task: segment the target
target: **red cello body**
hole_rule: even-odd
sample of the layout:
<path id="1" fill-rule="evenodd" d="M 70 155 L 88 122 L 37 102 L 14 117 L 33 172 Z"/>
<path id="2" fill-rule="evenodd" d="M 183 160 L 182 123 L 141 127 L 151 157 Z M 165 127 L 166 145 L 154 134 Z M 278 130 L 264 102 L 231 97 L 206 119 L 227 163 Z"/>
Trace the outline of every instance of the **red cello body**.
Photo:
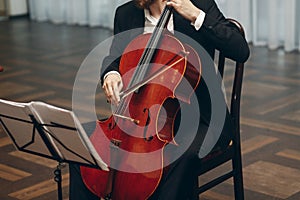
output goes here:
<path id="1" fill-rule="evenodd" d="M 108 197 L 114 200 L 141 200 L 146 199 L 152 195 L 159 183 L 166 168 L 164 164 L 168 158 L 164 157 L 164 148 L 166 144 L 177 145 L 174 139 L 174 120 L 180 108 L 177 100 L 179 100 L 189 103 L 190 96 L 200 81 L 200 72 L 201 67 L 200 60 L 197 54 L 191 47 L 183 44 L 174 37 L 167 34 L 162 36 L 154 56 L 151 58 L 151 62 L 144 66 L 139 63 L 145 52 L 148 42 L 151 38 L 151 34 L 146 34 L 138 37 L 131 42 L 126 48 L 122 56 L 120 63 L 120 70 L 125 90 L 121 101 L 116 110 L 111 117 L 104 121 L 98 121 L 95 130 L 91 136 L 90 139 L 102 159 L 108 164 L 110 172 L 81 166 L 81 172 L 84 183 L 93 193 L 102 198 Z M 137 79 L 136 68 L 142 68 L 147 67 L 146 72 L 141 81 L 132 82 L 133 79 Z M 190 89 L 186 88 L 181 80 L 186 80 L 190 85 Z"/>

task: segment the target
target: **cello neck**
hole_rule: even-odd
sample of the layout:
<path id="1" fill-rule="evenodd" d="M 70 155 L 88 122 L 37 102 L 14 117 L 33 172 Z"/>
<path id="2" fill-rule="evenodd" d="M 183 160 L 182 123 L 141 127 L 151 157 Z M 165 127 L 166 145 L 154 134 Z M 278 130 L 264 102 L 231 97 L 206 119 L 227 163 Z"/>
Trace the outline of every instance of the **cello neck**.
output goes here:
<path id="1" fill-rule="evenodd" d="M 128 90 L 129 89 L 140 83 L 144 80 L 147 73 L 148 67 L 156 51 L 163 34 L 164 31 L 169 21 L 170 17 L 172 13 L 172 7 L 166 6 L 165 7 L 153 32 L 146 46 L 140 59 L 132 77 L 126 89 Z M 124 105 L 124 102 L 122 98 L 121 101 L 119 105 L 116 109 L 114 113 L 116 115 L 121 115 L 125 109 L 127 105 Z M 135 92 L 137 93 L 139 89 L 136 89 Z"/>
<path id="2" fill-rule="evenodd" d="M 165 7 L 162 13 L 156 26 L 155 27 L 153 32 L 148 42 L 140 59 L 132 79 L 128 86 L 129 88 L 136 84 L 137 83 L 141 82 L 144 78 L 147 71 L 147 67 L 151 61 L 155 53 L 155 51 L 158 45 L 162 35 L 169 21 L 170 17 L 172 13 L 172 7 L 166 6 Z"/>
<path id="3" fill-rule="evenodd" d="M 156 26 L 156 30 L 157 29 L 167 28 L 166 27 L 169 21 L 170 17 L 172 13 L 172 10 L 173 8 L 169 6 L 165 6 L 165 7 L 162 13 Z"/>

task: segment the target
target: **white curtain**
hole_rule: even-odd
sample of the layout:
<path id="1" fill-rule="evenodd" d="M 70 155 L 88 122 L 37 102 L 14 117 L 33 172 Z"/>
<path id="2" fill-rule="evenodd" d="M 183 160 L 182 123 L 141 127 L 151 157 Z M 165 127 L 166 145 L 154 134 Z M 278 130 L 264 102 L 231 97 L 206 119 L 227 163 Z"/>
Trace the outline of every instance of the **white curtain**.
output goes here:
<path id="1" fill-rule="evenodd" d="M 83 25 L 96 26 L 100 26 L 105 27 L 112 28 L 115 8 L 119 5 L 128 1 L 129 0 L 28 0 L 29 6 L 30 17 L 32 20 L 43 21 L 50 21 L 54 23 L 62 23 Z"/>
<path id="2" fill-rule="evenodd" d="M 300 50 L 300 0 L 215 0 L 227 18 L 228 17 L 235 18 L 241 22 L 245 29 L 247 40 L 255 45 L 264 45 L 271 49 L 276 49 L 280 47 L 283 47 L 285 51 Z"/>
<path id="3" fill-rule="evenodd" d="M 275 49 L 281 47 L 286 51 L 300 50 L 300 11 L 300 0 L 215 0 L 226 17 L 234 18 L 241 22 L 245 29 L 247 40 L 255 45 L 263 45 L 267 46 L 271 49 Z M 129 0 L 29 0 L 30 15 L 31 19 L 39 21 L 51 21 L 55 23 L 61 23 L 108 27 L 108 28 L 112 28 L 113 24 L 113 19 L 115 8 L 119 5 L 128 1 Z"/>

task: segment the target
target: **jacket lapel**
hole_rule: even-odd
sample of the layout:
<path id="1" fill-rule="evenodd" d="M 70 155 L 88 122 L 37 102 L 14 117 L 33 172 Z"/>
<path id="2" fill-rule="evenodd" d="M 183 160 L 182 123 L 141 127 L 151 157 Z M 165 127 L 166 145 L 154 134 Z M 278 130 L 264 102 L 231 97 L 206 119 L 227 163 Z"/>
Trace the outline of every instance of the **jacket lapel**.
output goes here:
<path id="1" fill-rule="evenodd" d="M 143 33 L 143 30 L 145 21 L 144 10 L 136 7 L 133 8 L 137 10 L 134 10 L 133 13 L 136 13 L 134 17 L 133 17 L 129 23 L 130 23 L 130 27 L 132 30 L 130 36 L 132 39 Z"/>

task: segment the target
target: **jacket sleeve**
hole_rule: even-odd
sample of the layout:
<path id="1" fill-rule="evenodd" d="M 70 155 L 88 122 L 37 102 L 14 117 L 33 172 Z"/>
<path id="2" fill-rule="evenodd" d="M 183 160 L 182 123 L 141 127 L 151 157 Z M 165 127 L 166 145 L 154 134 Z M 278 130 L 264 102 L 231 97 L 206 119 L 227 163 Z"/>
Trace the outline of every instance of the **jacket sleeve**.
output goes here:
<path id="1" fill-rule="evenodd" d="M 103 78 L 107 72 L 112 71 L 119 71 L 119 65 L 122 54 L 124 50 L 131 41 L 138 35 L 142 33 L 144 22 L 144 10 L 140 9 L 135 6 L 134 2 L 130 1 L 122 5 L 116 9 L 114 20 L 113 37 L 112 43 L 110 47 L 109 54 L 103 61 L 102 65 L 101 76 L 101 80 L 103 84 Z"/>
<path id="2" fill-rule="evenodd" d="M 120 20 L 121 19 L 119 15 L 120 15 L 119 8 L 117 8 L 115 15 L 114 20 L 113 37 L 109 52 L 109 55 L 105 57 L 102 63 L 101 74 L 101 84 L 103 84 L 103 79 L 106 73 L 110 71 L 118 71 L 119 73 L 119 65 L 122 54 L 124 49 L 127 44 L 125 41 L 127 41 L 125 37 L 125 34 L 118 34 L 123 31 L 121 27 Z"/>
<path id="3" fill-rule="evenodd" d="M 233 60 L 240 62 L 244 62 L 248 59 L 250 52 L 248 44 L 245 38 L 241 34 L 236 26 L 227 20 L 221 12 L 218 7 L 214 0 L 194 0 L 193 3 L 198 7 L 203 10 L 206 14 L 203 24 L 199 31 L 202 35 L 204 37 L 218 50 L 222 52 L 227 57 Z"/>

